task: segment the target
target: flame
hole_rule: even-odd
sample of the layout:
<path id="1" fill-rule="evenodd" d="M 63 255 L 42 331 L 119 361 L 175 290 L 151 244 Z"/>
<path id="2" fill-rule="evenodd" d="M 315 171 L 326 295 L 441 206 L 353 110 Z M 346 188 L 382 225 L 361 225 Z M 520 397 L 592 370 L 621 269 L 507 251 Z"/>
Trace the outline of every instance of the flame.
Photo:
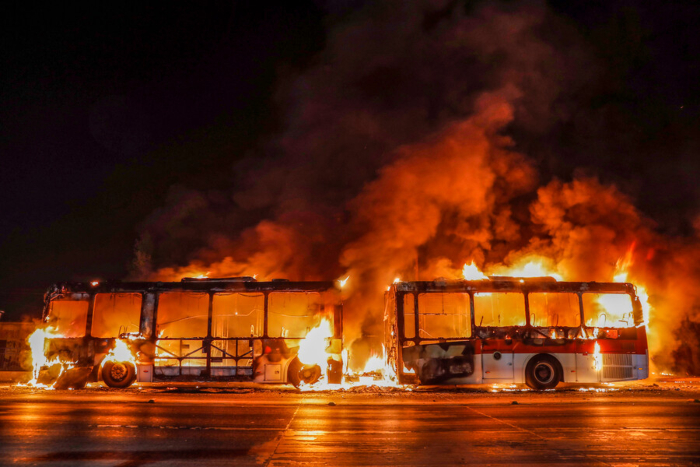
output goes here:
<path id="1" fill-rule="evenodd" d="M 349 279 L 351 277 L 348 275 L 345 279 L 341 279 L 337 281 L 339 282 L 341 288 L 343 288 Z"/>
<path id="2" fill-rule="evenodd" d="M 512 265 L 507 267 L 503 266 L 496 267 L 493 272 L 499 275 L 528 278 L 549 276 L 559 281 L 565 280 L 557 271 L 553 261 L 543 256 L 535 255 L 529 255 L 522 258 Z"/>
<path id="3" fill-rule="evenodd" d="M 91 286 L 95 286 L 99 285 L 99 281 L 95 280 L 90 282 Z"/>
<path id="4" fill-rule="evenodd" d="M 482 280 L 489 278 L 481 272 L 478 268 L 473 261 L 469 265 L 465 263 L 462 270 L 462 275 L 465 280 Z"/>
<path id="5" fill-rule="evenodd" d="M 110 351 L 104 359 L 102 363 L 102 367 L 107 361 L 122 362 L 129 362 L 136 366 L 136 359 L 133 353 L 129 347 L 126 341 L 120 339 L 116 339 L 114 348 L 110 350 Z"/>
<path id="6" fill-rule="evenodd" d="M 599 343 L 596 341 L 594 345 L 594 366 L 596 371 L 598 371 L 602 370 L 602 358 L 601 356 Z"/>
<path id="7" fill-rule="evenodd" d="M 298 357 L 302 364 L 309 366 L 315 365 L 319 365 L 324 376 L 329 356 L 326 351 L 329 344 L 328 340 L 333 336 L 333 328 L 331 322 L 327 318 L 323 318 L 317 327 L 310 330 L 305 338 L 300 343 Z"/>
<path id="8" fill-rule="evenodd" d="M 360 374 L 375 373 L 379 373 L 383 374 L 385 371 L 385 362 L 383 357 L 376 355 L 372 355 L 368 360 Z"/>
<path id="9" fill-rule="evenodd" d="M 73 368 L 75 364 L 71 362 L 61 362 L 57 355 L 51 359 L 48 359 L 45 354 L 45 349 L 46 339 L 59 338 L 63 336 L 55 332 L 55 329 L 51 327 L 45 328 L 37 328 L 27 339 L 30 348 L 33 368 L 32 379 L 26 385 L 18 384 L 18 386 L 28 386 L 46 389 L 53 389 L 55 382 L 59 380 L 61 375 L 67 370 Z M 50 386 L 42 383 L 38 382 L 41 368 L 45 366 L 50 366 L 61 363 L 61 370 L 55 381 Z"/>
<path id="10" fill-rule="evenodd" d="M 619 258 L 616 263 L 614 275 L 614 282 L 628 282 L 629 269 L 633 264 L 633 254 L 635 246 L 635 243 L 633 242 L 624 257 Z M 649 329 L 648 325 L 651 311 L 651 307 L 648 301 L 649 297 L 645 287 L 636 281 L 635 282 L 636 289 L 643 311 L 643 322 L 648 332 Z M 600 301 L 599 302 L 602 306 L 613 315 L 617 314 L 613 304 Z"/>
<path id="11" fill-rule="evenodd" d="M 49 386 L 37 383 L 41 367 L 58 363 L 58 357 L 48 360 L 45 354 L 45 343 L 47 338 L 53 338 L 60 337 L 53 328 L 49 327 L 44 329 L 40 328 L 35 330 L 27 339 L 30 348 L 33 368 L 32 380 L 27 384 L 31 386 L 48 388 Z"/>

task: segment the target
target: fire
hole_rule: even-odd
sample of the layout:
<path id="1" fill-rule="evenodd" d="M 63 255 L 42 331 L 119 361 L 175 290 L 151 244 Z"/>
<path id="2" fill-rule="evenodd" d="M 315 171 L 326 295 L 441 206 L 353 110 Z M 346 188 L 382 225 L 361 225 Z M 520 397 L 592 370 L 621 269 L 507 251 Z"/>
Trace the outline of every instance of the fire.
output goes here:
<path id="1" fill-rule="evenodd" d="M 632 243 L 625 256 L 617 260 L 614 275 L 614 282 L 628 282 L 629 269 L 633 264 L 632 256 L 635 248 L 635 243 Z M 649 296 L 644 286 L 635 281 L 637 291 L 637 295 L 640 301 L 642 307 L 644 324 L 649 332 L 648 327 L 651 309 L 651 307 L 648 301 Z M 613 314 L 618 314 L 620 313 L 615 313 L 616 309 L 613 304 L 607 303 L 600 303 Z"/>
<path id="2" fill-rule="evenodd" d="M 49 387 L 37 382 L 41 367 L 48 365 L 52 365 L 58 362 L 58 358 L 56 357 L 49 361 L 45 355 L 45 343 L 47 338 L 53 338 L 60 337 L 51 327 L 42 329 L 40 328 L 35 330 L 27 339 L 31 352 L 33 371 L 32 379 L 28 384 L 28 385 L 40 387 Z"/>
<path id="3" fill-rule="evenodd" d="M 327 318 L 323 318 L 318 326 L 310 330 L 307 335 L 300 343 L 298 357 L 302 364 L 306 366 L 310 366 L 319 365 L 324 376 L 328 360 L 328 355 L 326 351 L 329 344 L 328 340 L 333 336 L 333 328 L 331 323 Z"/>
<path id="4" fill-rule="evenodd" d="M 136 359 L 129 347 L 125 341 L 121 339 L 115 339 L 115 347 L 107 354 L 102 363 L 102 367 L 107 361 L 122 362 L 131 362 L 135 367 L 136 363 Z"/>
<path id="5" fill-rule="evenodd" d="M 31 353 L 33 369 L 32 378 L 26 385 L 38 388 L 53 389 L 55 384 L 66 371 L 74 367 L 74 363 L 68 362 L 61 362 L 57 356 L 49 360 L 45 354 L 45 349 L 46 339 L 58 338 L 63 337 L 59 334 L 51 327 L 36 329 L 27 339 Z M 41 368 L 45 366 L 51 366 L 60 363 L 61 367 L 60 372 L 53 383 L 50 386 L 43 383 L 38 382 L 40 374 Z M 21 383 L 17 386 L 24 386 Z"/>
<path id="6" fill-rule="evenodd" d="M 565 280 L 557 271 L 552 260 L 545 257 L 534 255 L 529 255 L 522 258 L 512 265 L 508 267 L 503 266 L 495 268 L 494 272 L 499 275 L 503 275 L 528 278 L 549 276 L 559 281 Z"/>
<path id="7" fill-rule="evenodd" d="M 594 366 L 596 371 L 598 371 L 602 370 L 602 358 L 601 356 L 599 343 L 596 341 L 594 345 Z"/>
<path id="8" fill-rule="evenodd" d="M 350 276 L 348 276 L 344 279 L 342 279 L 338 280 L 339 284 L 340 284 L 340 288 L 343 288 L 347 282 L 349 280 Z"/>
<path id="9" fill-rule="evenodd" d="M 465 263 L 462 270 L 462 275 L 465 280 L 482 280 L 489 278 L 481 272 L 478 268 L 473 261 L 469 265 Z"/>

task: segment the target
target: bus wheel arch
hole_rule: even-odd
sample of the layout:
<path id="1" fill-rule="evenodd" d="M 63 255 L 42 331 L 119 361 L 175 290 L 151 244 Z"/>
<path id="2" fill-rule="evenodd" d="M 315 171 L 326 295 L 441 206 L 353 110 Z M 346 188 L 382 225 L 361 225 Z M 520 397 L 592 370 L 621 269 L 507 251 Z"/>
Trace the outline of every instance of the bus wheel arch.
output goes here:
<path id="1" fill-rule="evenodd" d="M 104 363 L 102 367 L 101 374 L 103 380 L 107 386 L 114 388 L 125 388 L 130 386 L 136 379 L 136 369 L 133 363 L 125 361 L 113 361 L 111 360 Z"/>
<path id="2" fill-rule="evenodd" d="M 302 364 L 298 357 L 295 356 L 290 362 L 287 369 L 287 382 L 298 388 L 300 387 L 301 383 L 312 384 L 316 382 L 320 379 L 322 374 L 321 369 L 318 365 L 306 366 Z"/>
<path id="3" fill-rule="evenodd" d="M 531 357 L 527 362 L 525 369 L 525 382 L 531 389 L 540 390 L 552 389 L 556 387 L 560 381 L 563 381 L 563 367 L 557 358 L 549 354 L 538 354 Z"/>

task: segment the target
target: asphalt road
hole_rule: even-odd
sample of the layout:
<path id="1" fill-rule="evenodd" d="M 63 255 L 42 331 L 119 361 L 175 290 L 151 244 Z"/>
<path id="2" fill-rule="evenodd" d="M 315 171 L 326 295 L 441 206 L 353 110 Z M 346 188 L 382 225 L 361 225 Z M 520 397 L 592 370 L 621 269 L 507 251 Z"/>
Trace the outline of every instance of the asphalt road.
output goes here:
<path id="1" fill-rule="evenodd" d="M 527 391 L 491 392 L 487 389 L 421 389 L 417 392 L 382 390 L 363 392 L 308 393 L 235 387 L 209 389 L 152 387 L 123 391 L 95 388 L 79 391 L 45 391 L 0 387 L 0 463 L 6 465 L 72 466 L 289 465 L 371 465 L 424 466 L 473 464 L 484 465 L 700 465 L 700 389 L 695 385 L 662 384 L 657 386 L 646 385 L 606 392 L 580 391 L 575 388 L 540 394 Z"/>

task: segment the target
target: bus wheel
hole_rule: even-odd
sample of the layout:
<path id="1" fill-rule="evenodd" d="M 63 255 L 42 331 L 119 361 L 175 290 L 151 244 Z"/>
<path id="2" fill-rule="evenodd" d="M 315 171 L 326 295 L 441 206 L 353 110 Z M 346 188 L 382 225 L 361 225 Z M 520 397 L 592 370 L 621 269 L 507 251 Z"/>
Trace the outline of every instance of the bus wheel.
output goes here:
<path id="1" fill-rule="evenodd" d="M 561 379 L 561 372 L 559 363 L 554 357 L 547 355 L 540 355 L 531 359 L 526 368 L 526 384 L 531 388 L 537 390 L 554 389 Z"/>
<path id="2" fill-rule="evenodd" d="M 321 369 L 318 365 L 308 366 L 304 366 L 296 356 L 289 365 L 287 376 L 288 382 L 298 388 L 301 384 L 303 382 L 307 384 L 312 384 L 318 381 L 321 376 Z"/>
<path id="3" fill-rule="evenodd" d="M 136 379 L 136 370 L 134 364 L 130 362 L 123 362 L 107 361 L 102 368 L 102 378 L 107 386 L 115 388 L 125 388 L 131 385 Z"/>

